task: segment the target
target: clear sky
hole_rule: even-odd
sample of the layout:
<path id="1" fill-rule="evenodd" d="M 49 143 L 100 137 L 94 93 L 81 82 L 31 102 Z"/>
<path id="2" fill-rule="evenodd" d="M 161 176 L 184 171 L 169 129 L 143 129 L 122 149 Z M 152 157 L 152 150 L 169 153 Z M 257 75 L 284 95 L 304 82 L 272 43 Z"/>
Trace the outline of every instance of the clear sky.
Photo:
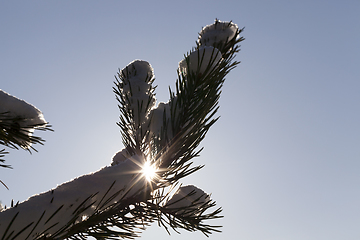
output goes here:
<path id="1" fill-rule="evenodd" d="M 240 27 L 245 27 L 242 49 L 236 59 L 243 62 L 227 76 L 220 101 L 220 120 L 212 127 L 202 145 L 205 149 L 195 163 L 206 164 L 204 169 L 184 179 L 184 183 L 197 185 L 212 196 L 223 209 L 224 218 L 212 223 L 224 226 L 221 234 L 214 233 L 209 239 L 218 240 L 230 239 L 263 240 L 320 240 L 359 239 L 360 209 L 360 46 L 360 2 L 356 0 L 334 1 L 214 1 L 210 0 L 202 1 L 76 1 L 64 0 L 60 1 L 0 1 L 0 88 L 37 106 L 52 125 L 55 132 L 36 133 L 47 140 L 46 145 L 37 147 L 39 152 L 31 155 L 24 151 L 11 151 L 6 160 L 14 169 L 0 169 L 0 179 L 6 183 L 10 190 L 0 186 L 0 201 L 8 205 L 11 199 L 23 201 L 30 196 L 50 189 L 63 182 L 110 164 L 112 155 L 123 147 L 117 124 L 119 112 L 112 89 L 115 73 L 134 59 L 148 60 L 155 69 L 158 101 L 168 101 L 168 86 L 174 87 L 177 64 L 194 45 L 201 27 L 213 23 L 215 18 L 225 21 L 233 20 Z M 142 239 L 207 239 L 200 233 L 186 233 L 167 235 L 166 231 L 154 225 L 142 234 Z"/>

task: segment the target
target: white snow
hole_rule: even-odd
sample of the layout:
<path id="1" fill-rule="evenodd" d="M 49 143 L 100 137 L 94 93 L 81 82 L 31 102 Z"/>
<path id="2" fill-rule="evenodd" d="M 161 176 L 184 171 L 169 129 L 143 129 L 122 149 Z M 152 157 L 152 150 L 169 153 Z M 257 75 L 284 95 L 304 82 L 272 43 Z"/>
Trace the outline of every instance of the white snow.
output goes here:
<path id="1" fill-rule="evenodd" d="M 9 112 L 5 116 L 13 118 L 16 117 L 23 118 L 24 120 L 20 122 L 21 127 L 28 127 L 34 125 L 44 125 L 47 123 L 41 111 L 34 106 L 30 104 L 23 100 L 11 95 L 0 89 L 0 113 Z"/>
<path id="2" fill-rule="evenodd" d="M 9 235 L 13 230 L 15 234 L 32 222 L 35 223 L 20 235 L 17 239 L 25 239 L 30 233 L 36 222 L 41 219 L 31 235 L 34 236 L 41 233 L 52 225 L 57 224 L 45 232 L 48 234 L 53 234 L 72 219 L 81 203 L 85 202 L 84 208 L 90 206 L 84 211 L 80 213 L 76 221 L 82 221 L 92 214 L 98 208 L 103 209 L 115 203 L 123 198 L 129 197 L 141 191 L 145 185 L 146 180 L 141 173 L 144 160 L 143 156 L 134 155 L 118 164 L 110 167 L 105 167 L 97 172 L 82 176 L 59 186 L 53 190 L 34 196 L 14 207 L 0 212 L 0 237 L 4 234 L 6 228 L 15 215 L 18 214 L 8 232 Z M 49 220 L 50 216 L 57 211 L 61 206 L 61 209 Z M 44 212 L 44 217 L 40 217 Z"/>
<path id="3" fill-rule="evenodd" d="M 138 60 L 138 59 L 129 63 L 126 67 L 121 70 L 122 75 L 123 73 L 124 78 L 129 79 L 134 77 L 148 81 L 153 78 L 153 69 L 149 62 L 142 60 Z"/>
<path id="4" fill-rule="evenodd" d="M 151 122 L 149 128 L 150 132 L 155 135 L 159 135 L 164 127 L 164 113 L 165 115 L 165 119 L 167 127 L 167 134 L 169 138 L 172 138 L 172 132 L 170 123 L 171 113 L 170 106 L 169 102 L 165 103 L 164 102 L 160 102 L 157 107 L 152 109 L 149 115 L 149 119 L 151 119 Z"/>
<path id="5" fill-rule="evenodd" d="M 215 44 L 213 43 L 220 44 L 218 43 L 224 44 L 228 41 L 230 41 L 235 35 L 238 29 L 237 25 L 231 22 L 223 22 L 216 20 L 213 24 L 205 26 L 199 34 L 199 38 L 198 42 L 203 46 L 212 46 Z"/>
<path id="6" fill-rule="evenodd" d="M 5 119 L 10 118 L 19 118 L 18 124 L 19 124 L 21 128 L 20 131 L 25 134 L 29 136 L 33 134 L 35 128 L 43 126 L 47 124 L 42 112 L 34 106 L 30 104 L 23 100 L 11 95 L 0 89 L 0 108 L 1 118 Z M 23 143 L 21 147 L 25 148 L 29 148 L 31 146 L 31 142 L 26 142 L 21 139 L 17 140 Z"/>
<path id="7" fill-rule="evenodd" d="M 164 121 L 164 115 L 165 113 L 166 129 L 166 133 L 169 140 L 173 138 L 174 136 L 172 129 L 172 125 L 171 125 L 173 120 L 172 117 L 176 119 L 178 118 L 181 111 L 180 107 L 177 103 L 177 96 L 170 98 L 172 99 L 165 103 L 164 102 L 160 102 L 157 107 L 152 109 L 146 122 L 144 128 L 149 125 L 148 129 L 152 135 L 157 136 L 164 130 L 165 130 Z M 150 125 L 148 121 L 152 121 L 150 123 Z M 174 108 L 173 110 L 170 108 Z"/>
<path id="8" fill-rule="evenodd" d="M 186 185 L 188 186 L 183 186 L 178 189 L 177 191 L 164 206 L 170 209 L 180 209 L 180 210 L 176 212 L 179 214 L 190 215 L 192 210 L 199 208 L 202 205 L 210 201 L 210 196 L 204 192 L 204 191 L 193 185 Z M 186 208 L 186 210 L 181 210 L 182 208 Z"/>
<path id="9" fill-rule="evenodd" d="M 150 92 L 152 85 L 150 81 L 154 78 L 153 69 L 147 61 L 139 60 L 135 60 L 128 64 L 125 68 L 120 71 L 124 79 L 124 84 L 122 88 L 122 94 L 128 98 L 126 101 L 127 108 L 130 109 L 133 114 L 136 127 L 141 125 L 140 124 L 144 122 L 150 110 L 154 106 L 156 99 Z"/>
<path id="10" fill-rule="evenodd" d="M 124 149 L 123 149 L 115 154 L 112 159 L 112 163 L 111 164 L 112 166 L 117 165 L 123 162 L 132 156 L 130 154 L 126 149 L 125 147 Z"/>
<path id="11" fill-rule="evenodd" d="M 179 62 L 179 71 L 185 74 L 189 71 L 200 74 L 203 74 L 206 70 L 211 71 L 215 68 L 222 58 L 222 56 L 219 50 L 218 49 L 211 46 L 204 46 L 190 53 L 186 58 Z"/>

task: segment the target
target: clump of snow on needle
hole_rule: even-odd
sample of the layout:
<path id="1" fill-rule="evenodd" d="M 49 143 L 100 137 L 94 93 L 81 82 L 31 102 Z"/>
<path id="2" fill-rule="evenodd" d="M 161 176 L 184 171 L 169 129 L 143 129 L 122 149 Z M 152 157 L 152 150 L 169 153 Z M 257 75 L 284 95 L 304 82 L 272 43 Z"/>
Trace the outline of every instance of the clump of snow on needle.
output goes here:
<path id="1" fill-rule="evenodd" d="M 123 162 L 131 157 L 130 153 L 125 149 L 127 148 L 125 148 L 123 149 L 118 152 L 113 156 L 111 165 L 114 166 L 119 164 Z"/>
<path id="2" fill-rule="evenodd" d="M 211 201 L 210 196 L 204 192 L 204 191 L 193 185 L 181 186 L 177 191 L 170 199 L 165 205 L 165 207 L 171 210 L 172 208 L 177 214 L 181 214 L 185 216 L 191 216 L 200 214 L 201 210 L 201 206 Z"/>
<path id="3" fill-rule="evenodd" d="M 16 97 L 11 95 L 0 89 L 0 115 L 3 120 L 8 119 L 17 119 L 16 123 L 19 124 L 19 129 L 20 127 L 22 133 L 31 136 L 35 128 L 41 127 L 45 127 L 47 123 L 44 117 L 42 112 L 37 108 L 29 103 Z M 31 146 L 31 142 L 25 142 L 19 139 L 24 145 L 23 147 L 27 148 Z"/>
<path id="4" fill-rule="evenodd" d="M 160 102 L 157 107 L 152 109 L 149 115 L 149 120 L 151 120 L 151 123 L 149 127 L 150 133 L 156 136 L 160 134 L 162 130 L 167 129 L 167 133 L 166 133 L 169 138 L 172 138 L 172 132 L 170 124 L 171 115 L 169 102 L 165 103 L 164 102 Z M 164 125 L 164 121 L 165 119 L 165 123 L 167 126 Z"/>
<path id="5" fill-rule="evenodd" d="M 147 120 L 144 125 L 144 129 L 148 129 L 151 136 L 154 137 L 160 137 L 163 132 L 168 141 L 174 137 L 172 122 L 177 121 L 181 112 L 181 107 L 178 102 L 178 98 L 175 94 L 168 102 L 162 102 L 158 103 L 157 107 L 152 108 L 148 116 Z"/>
<path id="6" fill-rule="evenodd" d="M 0 113 L 6 113 L 6 117 L 18 118 L 22 119 L 21 124 L 22 127 L 45 125 L 47 123 L 42 113 L 39 109 L 23 100 L 11 95 L 0 89 Z"/>
<path id="7" fill-rule="evenodd" d="M 150 64 L 146 61 L 140 60 L 135 60 L 120 71 L 120 76 L 122 80 L 122 93 L 124 96 L 124 100 L 129 110 L 131 110 L 135 122 L 135 126 L 139 126 L 145 119 L 150 110 L 155 103 L 155 98 L 151 91 L 153 90 L 152 83 L 154 79 L 153 69 Z"/>
<path id="8" fill-rule="evenodd" d="M 218 49 L 211 46 L 204 46 L 192 52 L 186 57 L 181 61 L 179 63 L 179 71 L 184 74 L 191 72 L 199 74 L 203 74 L 206 72 L 210 72 L 218 65 L 222 58 L 221 52 Z"/>
<path id="9" fill-rule="evenodd" d="M 199 34 L 199 36 L 198 43 L 202 46 L 216 46 L 220 44 L 223 46 L 228 42 L 235 37 L 236 33 L 238 30 L 238 26 L 232 22 L 223 22 L 215 19 L 215 23 L 205 26 Z"/>

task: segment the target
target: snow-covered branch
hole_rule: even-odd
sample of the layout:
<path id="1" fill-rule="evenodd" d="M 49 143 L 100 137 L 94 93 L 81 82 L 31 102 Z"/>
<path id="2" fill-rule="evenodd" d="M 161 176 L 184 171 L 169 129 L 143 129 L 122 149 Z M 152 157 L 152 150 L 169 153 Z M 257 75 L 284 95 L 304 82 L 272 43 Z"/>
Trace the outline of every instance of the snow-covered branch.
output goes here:
<path id="1" fill-rule="evenodd" d="M 39 109 L 23 100 L 11 95 L 0 89 L 0 113 L 6 114 L 7 117 L 12 118 L 18 118 L 22 120 L 19 123 L 21 127 L 38 126 L 44 126 L 48 122 L 46 122 L 42 112 Z"/>
<path id="2" fill-rule="evenodd" d="M 109 167 L 105 167 L 97 172 L 82 176 L 71 181 L 62 184 L 56 188 L 49 191 L 32 197 L 14 207 L 0 213 L 0 233 L 3 233 L 4 238 L 17 236 L 20 239 L 36 239 L 45 236 L 58 236 L 64 230 L 64 226 L 80 223 L 96 212 L 103 211 L 113 205 L 128 198 L 140 193 L 146 184 L 142 172 L 142 166 L 144 162 L 143 156 L 134 155 L 118 164 Z"/>
<path id="3" fill-rule="evenodd" d="M 148 62 L 141 60 L 135 60 L 119 71 L 116 77 L 114 90 L 121 115 L 119 125 L 125 148 L 115 154 L 110 165 L 99 170 L 64 183 L 53 189 L 32 197 L 25 201 L 0 212 L 0 239 L 86 239 L 87 235 L 99 239 L 132 238 L 136 236 L 136 229 L 140 229 L 154 221 L 158 221 L 161 226 L 191 231 L 200 231 L 207 235 L 219 231 L 216 226 L 206 225 L 203 221 L 220 217 L 221 207 L 209 213 L 210 209 L 216 205 L 204 191 L 192 185 L 179 187 L 171 197 L 170 192 L 178 186 L 180 180 L 204 167 L 191 165 L 202 149 L 198 147 L 210 128 L 217 120 L 216 114 L 222 85 L 228 72 L 240 63 L 233 60 L 239 49 L 238 43 L 244 39 L 239 36 L 242 30 L 231 22 L 221 22 L 217 19 L 214 24 L 207 26 L 200 32 L 196 47 L 179 63 L 178 76 L 175 91 L 170 90 L 170 100 L 165 103 L 161 102 L 156 106 L 154 79 L 154 71 Z M 6 99 L 7 103 L 0 106 L 7 116 L 19 118 L 22 122 L 18 122 L 21 129 L 47 126 L 41 112 L 33 106 L 0 91 L 0 99 Z M 3 131 L 15 140 L 17 136 L 11 135 L 8 128 L 2 127 Z"/>
<path id="4" fill-rule="evenodd" d="M 32 149 L 35 150 L 32 145 L 37 143 L 41 144 L 45 141 L 39 137 L 33 135 L 35 129 L 42 130 L 51 130 L 44 117 L 42 112 L 37 108 L 31 104 L 14 96 L 11 95 L 0 89 L 0 144 L 7 147 L 18 149 L 18 147 L 28 150 Z M 0 164 L 1 167 L 9 167 L 9 165 Z M 5 153 L 5 148 L 0 152 Z M 5 155 L 1 154 L 0 157 L 1 158 Z M 0 159 L 1 162 L 5 160 Z"/>

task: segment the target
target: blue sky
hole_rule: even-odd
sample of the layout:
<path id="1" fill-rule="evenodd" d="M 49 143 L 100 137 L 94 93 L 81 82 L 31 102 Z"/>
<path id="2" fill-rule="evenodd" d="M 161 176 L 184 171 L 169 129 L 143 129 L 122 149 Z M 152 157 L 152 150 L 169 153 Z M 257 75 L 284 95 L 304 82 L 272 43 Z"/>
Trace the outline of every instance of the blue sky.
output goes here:
<path id="1" fill-rule="evenodd" d="M 210 131 L 202 145 L 205 149 L 195 163 L 206 164 L 205 168 L 184 180 L 184 184 L 195 184 L 211 195 L 223 209 L 224 218 L 212 223 L 223 226 L 223 233 L 211 235 L 210 239 L 282 240 L 359 239 L 360 203 L 360 114 L 359 110 L 360 96 L 360 62 L 359 1 L 178 1 L 87 1 L 1 1 L 0 6 L 0 65 L 0 88 L 37 106 L 53 126 L 54 132 L 37 133 L 48 141 L 31 155 L 24 151 L 12 151 L 6 160 L 14 169 L 0 169 L 0 178 L 11 189 L 0 188 L 0 200 L 7 205 L 12 199 L 22 201 L 33 195 L 50 189 L 63 182 L 110 164 L 112 155 L 122 148 L 121 137 L 116 123 L 119 113 L 112 89 L 115 73 L 136 58 L 150 61 L 155 71 L 158 101 L 168 101 L 168 86 L 174 87 L 177 64 L 194 45 L 201 27 L 213 23 L 215 18 L 225 21 L 232 20 L 240 27 L 245 27 L 242 49 L 236 59 L 243 62 L 227 76 L 220 101 L 220 119 Z M 140 235 L 145 239 L 207 239 L 200 233 L 186 233 L 167 235 L 166 231 L 154 225 Z"/>

